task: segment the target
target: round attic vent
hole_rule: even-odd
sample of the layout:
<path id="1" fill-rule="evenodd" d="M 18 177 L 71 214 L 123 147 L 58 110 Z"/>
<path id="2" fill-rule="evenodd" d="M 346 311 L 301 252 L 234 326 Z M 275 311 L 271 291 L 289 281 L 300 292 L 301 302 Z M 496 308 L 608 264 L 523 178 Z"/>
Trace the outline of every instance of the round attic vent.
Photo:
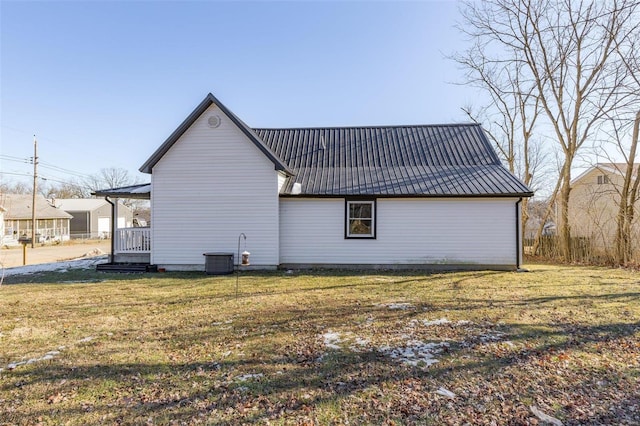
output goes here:
<path id="1" fill-rule="evenodd" d="M 213 116 L 208 117 L 208 124 L 210 128 L 217 128 L 221 124 L 221 120 L 219 116 L 215 115 L 211 115 Z"/>

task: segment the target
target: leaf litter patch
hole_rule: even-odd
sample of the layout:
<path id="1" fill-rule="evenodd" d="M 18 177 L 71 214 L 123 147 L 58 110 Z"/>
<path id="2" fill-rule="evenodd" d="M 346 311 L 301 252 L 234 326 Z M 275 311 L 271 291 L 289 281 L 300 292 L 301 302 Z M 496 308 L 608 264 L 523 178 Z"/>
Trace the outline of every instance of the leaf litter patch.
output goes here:
<path id="1" fill-rule="evenodd" d="M 449 352 L 453 343 L 462 348 L 466 348 L 501 342 L 512 345 L 510 341 L 503 341 L 507 335 L 503 332 L 496 330 L 497 324 L 477 324 L 467 320 L 451 321 L 446 318 L 430 319 L 412 319 L 405 324 L 404 328 L 386 334 L 382 336 L 383 343 L 378 338 L 376 343 L 372 343 L 372 339 L 366 338 L 350 331 L 341 331 L 329 330 L 319 336 L 322 340 L 325 348 L 332 352 L 348 350 L 357 353 L 366 350 L 375 351 L 391 359 L 403 364 L 415 367 L 426 368 L 438 362 L 437 356 L 444 352 Z M 385 304 L 390 309 L 411 309 L 407 307 L 398 308 L 397 305 L 408 306 L 414 306 L 409 304 Z M 326 351 L 319 357 L 318 361 L 325 360 Z"/>

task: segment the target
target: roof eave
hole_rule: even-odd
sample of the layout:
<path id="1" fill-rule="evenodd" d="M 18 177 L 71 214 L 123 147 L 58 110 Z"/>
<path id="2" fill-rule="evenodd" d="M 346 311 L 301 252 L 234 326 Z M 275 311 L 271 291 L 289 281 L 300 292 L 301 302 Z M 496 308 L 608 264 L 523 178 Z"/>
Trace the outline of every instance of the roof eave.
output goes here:
<path id="1" fill-rule="evenodd" d="M 511 193 L 479 194 L 337 194 L 307 194 L 303 193 L 299 194 L 282 193 L 278 196 L 285 198 L 357 198 L 361 199 L 382 198 L 529 198 L 534 196 L 534 192 L 525 192 L 521 193 Z"/>
<path id="2" fill-rule="evenodd" d="M 92 195 L 97 196 L 116 198 L 146 199 L 150 199 L 150 191 L 140 192 L 134 192 L 145 186 L 150 186 L 149 182 L 144 184 L 140 184 L 123 187 L 106 189 L 102 190 L 97 190 L 91 193 Z"/>

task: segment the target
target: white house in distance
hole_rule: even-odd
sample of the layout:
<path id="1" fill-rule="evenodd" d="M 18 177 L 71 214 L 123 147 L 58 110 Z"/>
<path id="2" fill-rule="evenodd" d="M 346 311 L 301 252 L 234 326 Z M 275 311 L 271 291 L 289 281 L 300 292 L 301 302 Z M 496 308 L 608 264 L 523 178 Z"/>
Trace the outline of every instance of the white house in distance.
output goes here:
<path id="1" fill-rule="evenodd" d="M 251 129 L 210 93 L 139 169 L 151 175 L 151 184 L 99 191 L 95 194 L 112 198 L 145 195 L 151 199 L 150 263 L 169 270 L 204 270 L 206 252 L 236 253 L 241 234 L 246 234 L 246 248 L 251 254 L 250 262 L 253 268 L 340 267 L 459 269 L 491 269 L 514 270 L 520 267 L 522 256 L 520 201 L 533 192 L 502 166 L 479 124 L 267 129 Z"/>
<path id="2" fill-rule="evenodd" d="M 29 194 L 0 194 L 0 205 L 4 210 L 4 226 L 1 243 L 8 246 L 18 245 L 21 237 L 31 238 L 32 232 L 32 212 L 33 196 Z M 44 243 L 66 241 L 70 238 L 69 229 L 72 216 L 64 211 L 55 208 L 40 194 L 36 194 L 36 231 L 37 243 Z"/>
<path id="3" fill-rule="evenodd" d="M 112 210 L 111 206 L 105 199 L 99 198 L 79 198 L 77 199 L 56 199 L 52 200 L 52 204 L 57 208 L 69 213 L 73 217 L 70 222 L 70 236 L 72 239 L 109 238 L 111 234 L 111 226 Z M 120 204 L 118 208 L 117 228 L 122 228 L 131 227 L 133 223 L 133 214 L 130 208 L 124 205 Z"/>

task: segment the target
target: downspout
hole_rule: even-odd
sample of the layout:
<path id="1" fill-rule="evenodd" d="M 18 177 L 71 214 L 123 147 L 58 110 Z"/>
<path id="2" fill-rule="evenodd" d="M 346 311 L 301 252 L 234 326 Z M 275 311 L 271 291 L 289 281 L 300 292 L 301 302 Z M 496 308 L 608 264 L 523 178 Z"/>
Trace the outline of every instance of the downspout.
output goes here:
<path id="1" fill-rule="evenodd" d="M 520 209 L 522 198 L 519 198 L 515 205 L 516 233 L 516 271 L 521 271 L 521 218 Z"/>
<path id="2" fill-rule="evenodd" d="M 109 196 L 105 196 L 105 200 L 111 205 L 111 241 L 110 246 L 111 244 L 110 262 L 108 263 L 113 264 L 114 262 L 115 237 L 115 224 L 116 220 L 114 220 L 116 212 L 115 211 L 115 204 L 107 197 Z"/>

